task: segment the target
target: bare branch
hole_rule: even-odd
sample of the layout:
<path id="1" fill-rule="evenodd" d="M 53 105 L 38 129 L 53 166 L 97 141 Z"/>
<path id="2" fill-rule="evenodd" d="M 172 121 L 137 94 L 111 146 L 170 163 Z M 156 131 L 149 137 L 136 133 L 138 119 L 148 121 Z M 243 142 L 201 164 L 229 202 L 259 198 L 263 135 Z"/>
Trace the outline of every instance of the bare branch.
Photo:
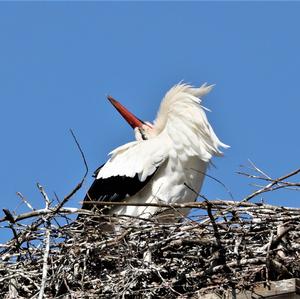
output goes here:
<path id="1" fill-rule="evenodd" d="M 25 203 L 30 210 L 34 210 L 34 208 L 32 206 L 26 199 L 22 194 L 21 192 L 16 192 L 17 196 L 19 196 L 21 199 L 23 203 Z"/>
<path id="2" fill-rule="evenodd" d="M 44 298 L 45 286 L 47 281 L 48 265 L 48 260 L 50 248 L 50 230 L 48 229 L 46 229 L 45 234 L 45 250 L 43 260 L 42 279 L 39 295 L 38 299 L 40 299 Z"/>
<path id="3" fill-rule="evenodd" d="M 82 179 L 72 191 L 66 196 L 64 198 L 57 206 L 55 212 L 57 213 L 68 201 L 78 190 L 80 190 L 87 176 L 88 172 L 88 164 L 87 164 L 85 156 L 77 139 L 72 129 L 70 129 L 71 134 L 79 150 L 85 166 L 85 172 Z"/>
<path id="4" fill-rule="evenodd" d="M 241 202 L 248 201 L 256 196 L 261 194 L 272 190 L 272 187 L 280 182 L 284 181 L 286 179 L 299 173 L 300 172 L 300 168 L 293 171 L 291 172 L 286 175 L 285 175 L 274 180 L 269 184 L 262 188 L 245 197 Z"/>
<path id="5" fill-rule="evenodd" d="M 234 197 L 231 191 L 223 182 L 216 178 L 204 172 L 202 172 L 193 168 L 190 168 L 193 170 L 204 175 L 209 178 L 210 178 L 220 184 L 226 191 L 231 199 L 234 200 Z"/>
<path id="6" fill-rule="evenodd" d="M 63 206 L 61 202 L 51 201 L 43 188 L 38 185 L 46 205 L 43 209 L 35 210 L 27 203 L 28 213 L 19 214 L 5 209 L 1 229 L 11 229 L 13 237 L 5 243 L 0 245 L 0 298 L 9 294 L 15 297 L 38 298 L 115 298 L 119 297 L 160 298 L 188 298 L 195 295 L 216 291 L 224 296 L 227 288 L 233 289 L 232 294 L 237 294 L 241 291 L 252 288 L 256 283 L 298 276 L 300 267 L 299 257 L 300 253 L 300 208 L 282 207 L 270 205 L 264 202 L 255 203 L 250 200 L 261 194 L 279 189 L 297 188 L 299 183 L 293 178 L 300 170 L 296 170 L 277 179 L 273 179 L 253 164 L 255 176 L 247 175 L 249 179 L 258 180 L 267 184 L 239 201 L 227 200 L 209 200 L 203 195 L 204 202 L 175 203 L 169 204 L 160 201 L 147 204 L 122 202 L 90 202 L 100 207 L 113 206 L 142 206 L 157 207 L 163 212 L 167 209 L 178 215 L 171 221 L 163 222 L 158 214 L 149 219 L 124 215 L 105 215 L 87 210 Z M 179 213 L 181 209 L 194 209 L 190 218 L 184 217 Z M 80 221 L 72 220 L 72 214 L 84 214 Z M 145 252 L 151 252 L 151 258 L 146 263 L 144 258 Z M 66 201 L 76 193 L 76 189 L 66 196 Z M 198 195 L 193 189 L 186 185 L 193 192 Z"/>

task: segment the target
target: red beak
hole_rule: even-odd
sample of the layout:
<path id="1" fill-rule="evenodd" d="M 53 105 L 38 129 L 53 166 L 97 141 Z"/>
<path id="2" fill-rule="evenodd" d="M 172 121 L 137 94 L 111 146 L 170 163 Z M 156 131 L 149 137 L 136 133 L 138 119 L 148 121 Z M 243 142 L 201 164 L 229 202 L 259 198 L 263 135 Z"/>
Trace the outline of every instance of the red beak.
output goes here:
<path id="1" fill-rule="evenodd" d="M 111 96 L 107 96 L 107 98 L 111 103 L 118 111 L 129 124 L 133 129 L 137 127 L 141 127 L 143 124 L 144 123 L 133 114 L 126 109 L 125 107 L 112 97 Z"/>

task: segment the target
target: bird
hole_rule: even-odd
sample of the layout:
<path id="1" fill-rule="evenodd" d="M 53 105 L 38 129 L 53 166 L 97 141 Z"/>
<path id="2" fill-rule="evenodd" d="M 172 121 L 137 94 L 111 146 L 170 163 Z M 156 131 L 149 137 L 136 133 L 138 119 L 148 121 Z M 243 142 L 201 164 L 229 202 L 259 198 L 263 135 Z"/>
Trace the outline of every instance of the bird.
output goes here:
<path id="1" fill-rule="evenodd" d="M 202 100 L 212 89 L 214 85 L 201 84 L 200 88 L 181 82 L 171 88 L 162 99 L 156 118 L 153 123 L 139 119 L 112 96 L 107 96 L 110 102 L 134 130 L 135 140 L 118 147 L 110 153 L 108 161 L 97 169 L 94 174 L 94 180 L 83 201 L 82 209 L 93 210 L 96 206 L 91 201 L 134 203 L 146 204 L 144 206 L 124 205 L 115 205 L 103 210 L 106 214 L 119 216 L 140 217 L 144 219 L 150 219 L 162 213 L 159 204 L 165 204 L 194 202 L 197 198 L 204 180 L 205 174 L 213 156 L 223 156 L 222 148 L 227 149 L 229 146 L 221 142 L 215 133 L 206 116 L 206 111 L 211 111 L 202 105 Z M 186 208 L 179 211 L 180 217 L 186 217 L 190 210 Z M 167 219 L 175 219 L 175 210 L 170 208 Z M 146 206 L 149 203 L 158 205 Z"/>

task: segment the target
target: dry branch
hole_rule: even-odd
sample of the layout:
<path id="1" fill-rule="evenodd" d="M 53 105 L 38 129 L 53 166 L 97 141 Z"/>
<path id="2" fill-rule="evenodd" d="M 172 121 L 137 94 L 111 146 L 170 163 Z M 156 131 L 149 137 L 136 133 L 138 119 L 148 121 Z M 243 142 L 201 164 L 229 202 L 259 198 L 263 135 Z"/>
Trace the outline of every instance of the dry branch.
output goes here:
<path id="1" fill-rule="evenodd" d="M 65 199 L 54 206 L 43 187 L 38 186 L 45 201 L 45 209 L 36 210 L 20 195 L 21 199 L 29 209 L 27 213 L 16 215 L 8 210 L 4 210 L 4 216 L 0 220 L 4 224 L 13 232 L 13 237 L 4 244 L 0 244 L 0 298 L 7 298 L 103 298 L 142 298 L 146 297 L 177 298 L 190 298 L 193 294 L 217 290 L 220 293 L 232 288 L 241 290 L 252 289 L 255 283 L 294 277 L 300 278 L 300 209 L 274 206 L 267 204 L 248 201 L 263 193 L 293 186 L 299 190 L 300 183 L 292 181 L 300 171 L 299 169 L 273 180 L 253 164 L 255 174 L 242 173 L 249 178 L 263 181 L 267 184 L 239 201 L 227 200 L 205 200 L 201 202 L 181 204 L 147 204 L 156 206 L 163 210 L 168 209 L 172 211 L 183 208 L 193 208 L 193 220 L 185 219 L 172 223 L 161 223 L 157 216 L 150 220 L 127 217 L 111 217 L 80 209 L 64 206 L 79 188 L 86 176 Z M 70 217 L 77 213 L 85 214 L 82 220 L 69 223 Z M 99 206 L 119 205 L 124 203 L 101 202 Z M 151 259 L 145 259 L 145 254 L 151 254 Z"/>

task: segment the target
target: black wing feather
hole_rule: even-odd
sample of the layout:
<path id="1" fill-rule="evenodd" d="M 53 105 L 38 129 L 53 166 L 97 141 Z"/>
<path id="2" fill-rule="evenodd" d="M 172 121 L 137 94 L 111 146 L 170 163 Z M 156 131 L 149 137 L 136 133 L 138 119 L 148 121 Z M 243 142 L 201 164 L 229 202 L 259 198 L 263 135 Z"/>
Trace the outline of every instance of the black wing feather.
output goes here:
<path id="1" fill-rule="evenodd" d="M 134 177 L 120 176 L 113 176 L 105 179 L 101 178 L 95 180 L 88 191 L 84 199 L 82 208 L 90 210 L 95 206 L 88 201 L 107 201 L 112 202 L 121 201 L 125 199 L 126 197 L 135 195 L 138 192 L 147 184 L 157 171 L 159 167 L 157 167 L 153 174 L 148 176 L 145 181 L 141 182 L 138 177 L 138 173 Z M 97 174 L 99 170 L 103 165 L 96 170 Z"/>
<path id="2" fill-rule="evenodd" d="M 98 174 L 101 169 L 105 164 L 106 163 L 103 164 L 97 168 L 94 172 L 92 176 L 95 178 L 96 178 Z"/>

